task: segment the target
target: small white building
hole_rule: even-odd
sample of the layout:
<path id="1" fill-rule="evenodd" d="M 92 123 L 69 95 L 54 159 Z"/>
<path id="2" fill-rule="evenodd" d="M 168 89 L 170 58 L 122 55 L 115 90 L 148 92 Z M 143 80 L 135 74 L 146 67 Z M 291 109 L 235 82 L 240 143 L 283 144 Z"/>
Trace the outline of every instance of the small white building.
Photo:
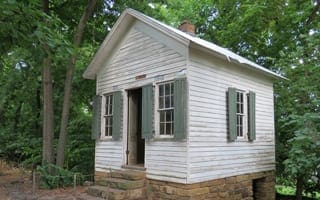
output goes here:
<path id="1" fill-rule="evenodd" d="M 268 194 L 265 199 L 274 199 L 273 191 L 275 162 L 274 105 L 273 82 L 281 76 L 226 49 L 187 33 L 169 26 L 132 9 L 127 9 L 122 13 L 84 73 L 84 78 L 96 80 L 96 94 L 94 110 L 93 138 L 96 139 L 95 160 L 95 170 L 97 174 L 106 173 L 110 170 L 132 169 L 144 171 L 152 186 L 165 182 L 168 188 L 171 182 L 180 185 L 186 191 L 190 189 L 201 189 L 200 183 L 214 184 L 209 181 L 220 180 L 225 187 L 219 189 L 217 196 L 224 190 L 228 192 L 226 199 L 237 197 L 236 188 L 229 185 L 239 185 L 237 180 L 244 180 L 251 183 L 241 187 L 248 197 L 257 198 L 255 193 L 262 188 Z M 209 189 L 203 195 L 205 200 L 216 194 Z M 155 186 L 152 191 L 159 193 L 169 191 Z M 181 28 L 188 31 L 195 28 L 186 23 Z M 241 192 L 242 198 L 247 196 Z"/>

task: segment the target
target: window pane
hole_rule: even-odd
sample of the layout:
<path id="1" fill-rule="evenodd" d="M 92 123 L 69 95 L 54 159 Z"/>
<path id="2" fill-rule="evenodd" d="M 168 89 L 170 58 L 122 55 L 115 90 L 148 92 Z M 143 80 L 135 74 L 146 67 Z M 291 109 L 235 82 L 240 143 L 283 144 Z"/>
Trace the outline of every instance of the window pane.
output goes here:
<path id="1" fill-rule="evenodd" d="M 166 123 L 166 133 L 167 135 L 171 135 L 171 128 L 172 124 L 170 123 Z"/>
<path id="2" fill-rule="evenodd" d="M 171 85 L 171 95 L 173 95 L 174 91 L 174 87 L 173 83 L 169 84 Z"/>
<path id="3" fill-rule="evenodd" d="M 171 132 L 172 136 L 174 133 L 173 129 L 174 125 L 174 122 L 172 122 L 171 125 Z M 173 115 L 172 114 L 172 116 L 173 116 Z"/>
<path id="4" fill-rule="evenodd" d="M 106 105 L 110 104 L 109 103 L 109 96 L 107 96 L 109 95 L 105 96 L 106 100 Z"/>
<path id="5" fill-rule="evenodd" d="M 112 115 L 112 105 L 109 105 L 109 113 L 107 114 Z"/>
<path id="6" fill-rule="evenodd" d="M 174 120 L 174 110 L 171 110 L 171 117 L 173 123 Z"/>
<path id="7" fill-rule="evenodd" d="M 168 122 L 172 121 L 171 115 L 171 111 L 167 111 L 165 112 L 166 114 L 166 122 Z"/>
<path id="8" fill-rule="evenodd" d="M 170 95 L 170 84 L 165 84 L 165 95 Z"/>
<path id="9" fill-rule="evenodd" d="M 112 127 L 109 127 L 109 136 L 112 136 Z"/>
<path id="10" fill-rule="evenodd" d="M 160 111 L 160 122 L 165 122 L 165 111 Z"/>
<path id="11" fill-rule="evenodd" d="M 109 127 L 110 125 L 110 118 L 108 116 L 106 119 L 106 127 Z"/>
<path id="12" fill-rule="evenodd" d="M 165 96 L 165 108 L 170 108 L 170 96 Z"/>
<path id="13" fill-rule="evenodd" d="M 164 123 L 160 123 L 160 135 L 163 135 L 164 133 L 164 126 L 165 124 Z"/>
<path id="14" fill-rule="evenodd" d="M 174 99 L 172 94 L 171 99 L 171 107 L 174 107 Z"/>
<path id="15" fill-rule="evenodd" d="M 112 126 L 113 122 L 113 118 L 111 116 L 110 118 L 109 125 Z"/>
<path id="16" fill-rule="evenodd" d="M 159 85 L 159 96 L 164 96 L 164 85 Z"/>
<path id="17" fill-rule="evenodd" d="M 159 97 L 159 109 L 163 109 L 164 107 L 164 97 Z"/>
<path id="18" fill-rule="evenodd" d="M 110 100 L 109 98 L 109 104 L 112 105 L 113 101 L 112 103 L 113 95 L 109 95 Z"/>
<path id="19" fill-rule="evenodd" d="M 108 97 L 106 97 L 106 101 L 105 110 L 105 115 L 108 115 L 109 111 L 109 104 L 107 103 L 108 99 Z"/>
<path id="20" fill-rule="evenodd" d="M 244 103 L 242 103 L 241 106 L 241 111 L 243 115 L 244 112 Z"/>

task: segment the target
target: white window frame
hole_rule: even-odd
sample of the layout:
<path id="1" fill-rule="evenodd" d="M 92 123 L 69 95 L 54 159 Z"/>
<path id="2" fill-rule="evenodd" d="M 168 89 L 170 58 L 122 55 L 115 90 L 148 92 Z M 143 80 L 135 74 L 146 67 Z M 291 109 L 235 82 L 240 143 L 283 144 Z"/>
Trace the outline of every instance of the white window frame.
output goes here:
<path id="1" fill-rule="evenodd" d="M 102 117 L 101 123 L 102 121 L 101 130 L 101 139 L 112 139 L 112 134 L 113 116 L 113 111 L 112 107 L 113 101 L 113 94 L 111 93 L 107 93 L 102 95 L 102 106 L 101 119 Z M 105 120 L 109 117 L 111 117 L 112 121 L 111 126 L 108 127 L 111 129 L 111 136 L 110 134 L 106 132 L 106 128 L 107 124 L 106 125 L 107 120 Z M 108 104 L 108 105 L 109 110 L 111 105 L 111 113 L 106 114 L 106 106 L 107 98 L 109 98 L 109 103 L 111 99 L 111 104 Z"/>
<path id="2" fill-rule="evenodd" d="M 249 91 L 238 89 L 236 89 L 236 98 L 237 98 L 238 93 L 242 93 L 243 95 L 243 113 L 241 114 L 238 113 L 238 107 L 237 109 L 238 104 L 238 100 L 236 99 L 236 109 L 237 107 L 236 117 L 238 118 L 239 115 L 242 115 L 243 120 L 242 129 L 242 136 L 239 136 L 238 133 L 238 119 L 236 124 L 237 132 L 237 140 L 247 140 L 248 138 L 248 95 Z"/>
<path id="3" fill-rule="evenodd" d="M 159 99 L 160 95 L 159 93 L 159 89 L 161 85 L 170 84 L 172 84 L 172 87 L 174 87 L 174 81 L 172 80 L 165 80 L 167 81 L 163 81 L 155 83 L 155 106 L 154 112 L 155 120 L 154 127 L 155 125 L 155 136 L 158 138 L 173 138 L 174 136 L 174 127 L 173 129 L 174 123 L 174 117 L 172 120 L 172 134 L 170 135 L 166 135 L 160 134 L 160 111 L 167 110 L 171 109 L 174 113 L 174 106 L 170 107 L 171 108 L 160 109 L 159 106 Z M 173 97 L 171 98 L 174 98 L 173 94 L 172 95 Z"/>

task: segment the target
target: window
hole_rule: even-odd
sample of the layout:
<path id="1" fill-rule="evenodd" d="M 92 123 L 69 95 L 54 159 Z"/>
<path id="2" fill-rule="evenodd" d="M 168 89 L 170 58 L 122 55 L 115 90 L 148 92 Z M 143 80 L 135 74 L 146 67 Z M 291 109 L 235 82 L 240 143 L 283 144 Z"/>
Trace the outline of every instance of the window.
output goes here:
<path id="1" fill-rule="evenodd" d="M 159 134 L 162 135 L 172 136 L 174 133 L 173 129 L 174 123 L 174 86 L 173 82 L 169 82 L 169 83 L 160 84 L 158 88 L 159 88 L 158 110 L 160 119 L 159 122 Z"/>
<path id="2" fill-rule="evenodd" d="M 243 137 L 244 129 L 244 119 L 245 115 L 244 110 L 244 93 L 241 91 L 237 91 L 236 94 L 236 109 L 237 107 L 236 116 L 237 120 L 236 125 L 237 133 L 237 137 Z"/>
<path id="3" fill-rule="evenodd" d="M 104 114 L 105 128 L 105 136 L 112 136 L 112 132 L 113 116 L 113 111 L 112 106 L 113 100 L 113 96 L 112 94 L 109 94 L 105 95 L 105 110 Z"/>
<path id="4" fill-rule="evenodd" d="M 228 90 L 228 138 L 230 141 L 234 141 L 238 139 L 238 138 L 247 139 L 251 141 L 255 140 L 256 136 L 255 117 L 255 93 L 251 91 L 245 91 L 230 87 Z"/>

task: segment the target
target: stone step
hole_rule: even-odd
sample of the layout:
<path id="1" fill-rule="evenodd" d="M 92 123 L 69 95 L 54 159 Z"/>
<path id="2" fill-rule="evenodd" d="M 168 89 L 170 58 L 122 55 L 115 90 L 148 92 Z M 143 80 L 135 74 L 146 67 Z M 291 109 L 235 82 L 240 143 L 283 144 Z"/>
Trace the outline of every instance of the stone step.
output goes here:
<path id="1" fill-rule="evenodd" d="M 141 180 L 145 179 L 146 175 L 145 176 L 145 172 L 134 171 L 130 170 L 116 170 L 111 172 L 111 177 L 114 178 L 119 178 L 127 180 Z"/>
<path id="2" fill-rule="evenodd" d="M 81 193 L 83 194 L 79 194 L 76 198 L 76 200 L 104 200 L 104 198 L 98 197 L 93 196 L 86 193 Z"/>
<path id="3" fill-rule="evenodd" d="M 113 200 L 131 200 L 146 199 L 146 193 L 145 188 L 134 189 L 130 190 L 121 190 L 117 189 L 109 188 L 105 186 L 92 186 L 88 188 L 87 193 L 89 197 L 90 195 L 93 199 L 94 198 Z"/>
<path id="4" fill-rule="evenodd" d="M 125 190 L 129 190 L 134 189 L 141 188 L 145 187 L 145 180 L 127 180 L 119 178 L 107 178 L 103 180 L 96 181 L 96 185 L 104 186 L 108 186 L 111 188 Z"/>

